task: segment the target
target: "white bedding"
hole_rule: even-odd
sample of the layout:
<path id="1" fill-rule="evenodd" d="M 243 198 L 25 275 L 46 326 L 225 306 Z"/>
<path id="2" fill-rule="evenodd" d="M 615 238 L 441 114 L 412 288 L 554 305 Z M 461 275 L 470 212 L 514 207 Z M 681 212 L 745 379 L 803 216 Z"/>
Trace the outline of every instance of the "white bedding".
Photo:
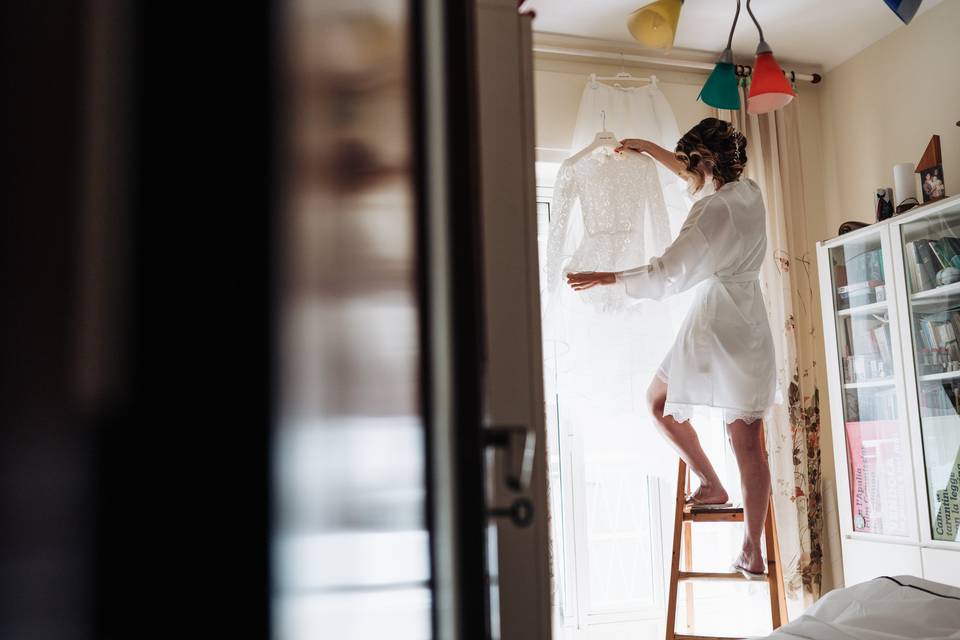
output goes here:
<path id="1" fill-rule="evenodd" d="M 960 640 L 960 589 L 910 576 L 897 576 L 893 578 L 879 578 L 847 588 L 834 590 L 815 603 L 801 617 L 766 637 L 775 640 Z"/>

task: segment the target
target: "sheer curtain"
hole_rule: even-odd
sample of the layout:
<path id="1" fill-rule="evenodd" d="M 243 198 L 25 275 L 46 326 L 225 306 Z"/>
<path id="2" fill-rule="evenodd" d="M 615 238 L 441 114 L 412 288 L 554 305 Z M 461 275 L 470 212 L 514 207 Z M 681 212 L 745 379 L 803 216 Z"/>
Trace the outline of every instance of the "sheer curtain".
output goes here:
<path id="1" fill-rule="evenodd" d="M 819 391 L 817 387 L 815 340 L 819 325 L 814 297 L 815 261 L 807 252 L 807 237 L 804 225 L 805 209 L 800 145 L 799 107 L 796 101 L 783 109 L 759 116 L 747 114 L 745 108 L 735 111 L 720 110 L 716 116 L 732 122 L 748 139 L 746 175 L 758 182 L 764 195 L 767 213 L 768 257 L 760 275 L 775 343 L 780 397 L 766 426 L 773 485 L 774 506 L 778 527 L 787 593 L 791 601 L 791 618 L 820 596 L 822 571 L 823 523 L 821 482 Z M 746 91 L 741 89 L 741 104 L 746 105 Z"/>

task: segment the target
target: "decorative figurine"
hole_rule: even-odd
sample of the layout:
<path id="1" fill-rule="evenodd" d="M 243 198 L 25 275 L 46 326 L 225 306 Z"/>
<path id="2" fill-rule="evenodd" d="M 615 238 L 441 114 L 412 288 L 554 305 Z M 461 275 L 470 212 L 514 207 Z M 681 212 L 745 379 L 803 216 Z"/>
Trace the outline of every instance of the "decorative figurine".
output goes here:
<path id="1" fill-rule="evenodd" d="M 876 221 L 879 222 L 890 218 L 894 215 L 893 196 L 892 188 L 878 188 L 876 191 Z"/>

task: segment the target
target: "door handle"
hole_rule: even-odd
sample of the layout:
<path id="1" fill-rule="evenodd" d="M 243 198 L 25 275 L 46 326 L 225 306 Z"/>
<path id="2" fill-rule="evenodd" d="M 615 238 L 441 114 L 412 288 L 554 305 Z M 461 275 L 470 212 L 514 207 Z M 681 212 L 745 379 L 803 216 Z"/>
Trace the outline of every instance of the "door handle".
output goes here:
<path id="1" fill-rule="evenodd" d="M 484 429 L 484 445 L 503 450 L 506 457 L 504 466 L 506 486 L 517 493 L 526 490 L 530 485 L 536 442 L 536 433 L 523 426 L 495 426 Z"/>
<path id="2" fill-rule="evenodd" d="M 509 507 L 488 509 L 487 514 L 490 517 L 506 517 L 510 519 L 514 525 L 521 528 L 530 526 L 533 520 L 534 512 L 533 504 L 526 496 L 515 500 Z"/>

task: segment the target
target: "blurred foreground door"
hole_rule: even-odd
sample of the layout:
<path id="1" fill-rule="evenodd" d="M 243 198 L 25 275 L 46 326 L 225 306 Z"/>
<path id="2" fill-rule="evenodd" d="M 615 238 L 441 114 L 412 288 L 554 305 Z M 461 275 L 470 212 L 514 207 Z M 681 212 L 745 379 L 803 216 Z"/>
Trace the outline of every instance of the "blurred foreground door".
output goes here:
<path id="1" fill-rule="evenodd" d="M 550 632 L 543 413 L 533 176 L 529 18 L 520 19 L 512 3 L 380 2 L 345 5 L 327 0 L 288 0 L 280 27 L 285 102 L 281 114 L 277 348 L 279 359 L 277 424 L 274 434 L 273 627 L 276 640 L 331 638 L 549 639 Z"/>
<path id="2" fill-rule="evenodd" d="M 548 640 L 551 636 L 551 592 L 546 477 L 546 446 L 538 270 L 534 146 L 531 15 L 520 15 L 513 0 L 478 0 L 476 18 L 476 62 L 479 112 L 478 123 L 480 157 L 483 281 L 486 357 L 484 379 L 487 504 L 492 518 L 489 532 L 493 636 L 507 639 Z"/>

